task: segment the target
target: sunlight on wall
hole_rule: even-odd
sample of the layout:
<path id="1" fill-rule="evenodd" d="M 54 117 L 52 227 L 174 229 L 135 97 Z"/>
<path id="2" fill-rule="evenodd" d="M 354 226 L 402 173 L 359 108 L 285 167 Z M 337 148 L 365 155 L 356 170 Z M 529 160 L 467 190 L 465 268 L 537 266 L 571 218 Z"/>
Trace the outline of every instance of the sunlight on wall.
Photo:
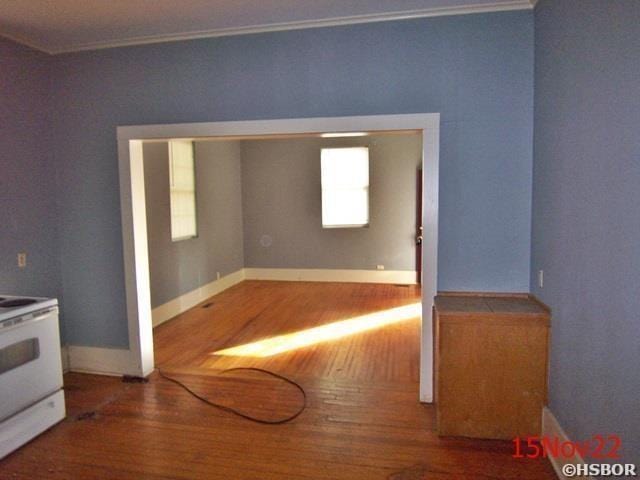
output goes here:
<path id="1" fill-rule="evenodd" d="M 331 323 L 289 334 L 282 335 L 213 352 L 212 355 L 261 357 L 266 357 L 315 344 L 342 338 L 351 335 L 379 328 L 400 322 L 421 317 L 421 303 L 416 303 Z"/>

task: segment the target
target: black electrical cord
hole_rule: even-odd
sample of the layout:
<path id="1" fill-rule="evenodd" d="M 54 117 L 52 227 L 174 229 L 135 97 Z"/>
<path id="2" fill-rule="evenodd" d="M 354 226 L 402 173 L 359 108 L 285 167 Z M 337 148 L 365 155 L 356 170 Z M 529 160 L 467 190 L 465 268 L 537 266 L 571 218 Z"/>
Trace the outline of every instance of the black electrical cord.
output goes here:
<path id="1" fill-rule="evenodd" d="M 301 392 L 303 400 L 302 405 L 298 411 L 287 417 L 275 420 L 263 419 L 246 414 L 230 407 L 213 402 L 205 397 L 195 392 L 186 385 L 180 381 L 167 375 L 158 368 L 158 372 L 161 377 L 176 384 L 193 396 L 206 404 L 218 409 L 232 414 L 250 421 L 262 424 L 277 425 L 286 423 L 291 421 L 298 417 L 306 408 L 307 400 L 307 396 L 305 391 L 301 385 L 290 379 L 270 371 L 258 368 L 250 367 L 240 367 L 223 370 L 219 375 L 234 371 L 253 371 L 265 374 L 281 380 L 293 386 Z"/>

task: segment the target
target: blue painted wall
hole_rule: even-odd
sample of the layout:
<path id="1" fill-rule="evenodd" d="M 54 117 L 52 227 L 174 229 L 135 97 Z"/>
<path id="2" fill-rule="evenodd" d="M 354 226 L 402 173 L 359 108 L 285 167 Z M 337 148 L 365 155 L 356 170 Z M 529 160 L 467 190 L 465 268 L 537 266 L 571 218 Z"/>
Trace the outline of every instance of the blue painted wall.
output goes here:
<path id="1" fill-rule="evenodd" d="M 531 289 L 553 309 L 550 390 L 550 407 L 573 440 L 586 440 L 594 434 L 622 434 L 624 462 L 640 462 L 640 2 L 633 0 L 600 0 L 544 1 L 535 10 L 535 136 L 534 193 Z M 539 269 L 544 269 L 544 289 L 538 288 L 536 275 Z"/>
<path id="2" fill-rule="evenodd" d="M 440 289 L 526 291 L 529 287 L 533 88 L 533 12 L 523 11 L 424 19 L 252 35 L 67 54 L 52 58 L 53 150 L 59 187 L 61 263 L 69 344 L 125 347 L 127 342 L 116 141 L 117 125 L 249 119 L 428 112 L 442 113 L 441 160 Z"/>
<path id="3" fill-rule="evenodd" d="M 50 56 L 0 38 L 0 294 L 55 296 L 61 295 L 56 229 L 54 170 L 48 135 L 48 71 Z M 20 270 L 17 265 L 17 255 L 20 251 L 27 253 L 27 267 Z"/>

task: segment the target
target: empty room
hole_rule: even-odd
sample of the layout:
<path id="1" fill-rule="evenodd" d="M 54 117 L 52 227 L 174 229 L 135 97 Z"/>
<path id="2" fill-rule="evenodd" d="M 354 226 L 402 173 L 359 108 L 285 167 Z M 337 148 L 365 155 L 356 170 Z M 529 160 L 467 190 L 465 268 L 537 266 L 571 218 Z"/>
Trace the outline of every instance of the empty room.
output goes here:
<path id="1" fill-rule="evenodd" d="M 380 133 L 353 132 L 261 137 L 153 140 L 143 143 L 143 155 L 151 304 L 156 366 L 166 371 L 207 374 L 224 366 L 270 366 L 270 370 L 326 380 L 408 382 L 415 388 L 418 382 L 420 337 L 420 298 L 419 283 L 422 137 L 418 132 L 397 131 Z"/>
<path id="2" fill-rule="evenodd" d="M 390 2 L 171 0 L 115 2 L 26 0 L 0 3 L 0 479 L 500 479 L 637 478 L 640 465 L 640 215 L 640 3 L 635 0 L 413 0 Z"/>

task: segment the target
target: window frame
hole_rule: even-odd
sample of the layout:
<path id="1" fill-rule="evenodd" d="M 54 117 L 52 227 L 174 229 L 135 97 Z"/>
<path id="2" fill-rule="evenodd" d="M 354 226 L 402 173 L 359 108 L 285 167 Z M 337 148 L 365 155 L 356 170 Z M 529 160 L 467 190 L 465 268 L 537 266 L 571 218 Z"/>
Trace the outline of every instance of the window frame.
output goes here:
<path id="1" fill-rule="evenodd" d="M 170 222 L 170 235 L 172 243 L 198 238 L 199 233 L 198 222 L 197 195 L 197 176 L 195 156 L 195 146 L 194 142 L 190 140 L 174 139 L 168 141 L 169 184 Z M 193 234 L 178 236 L 174 236 L 174 191 L 177 190 L 174 186 L 174 181 L 173 177 L 174 173 L 173 152 L 172 144 L 179 142 L 189 143 L 191 147 L 191 160 L 193 183 L 193 188 L 187 192 L 191 193 L 193 198 L 193 208 L 194 230 Z"/>
<path id="2" fill-rule="evenodd" d="M 350 229 L 369 228 L 371 221 L 370 202 L 371 174 L 370 149 L 368 145 L 354 145 L 352 146 L 329 146 L 320 148 L 321 190 L 321 221 L 323 229 Z M 333 187 L 325 187 L 322 180 L 323 176 L 323 171 L 322 161 L 323 151 L 328 150 L 366 150 L 367 178 L 366 187 L 360 187 L 346 188 L 342 190 L 365 190 L 366 194 L 366 223 L 353 223 L 325 224 L 324 217 L 325 205 L 325 192 L 341 190 Z"/>

